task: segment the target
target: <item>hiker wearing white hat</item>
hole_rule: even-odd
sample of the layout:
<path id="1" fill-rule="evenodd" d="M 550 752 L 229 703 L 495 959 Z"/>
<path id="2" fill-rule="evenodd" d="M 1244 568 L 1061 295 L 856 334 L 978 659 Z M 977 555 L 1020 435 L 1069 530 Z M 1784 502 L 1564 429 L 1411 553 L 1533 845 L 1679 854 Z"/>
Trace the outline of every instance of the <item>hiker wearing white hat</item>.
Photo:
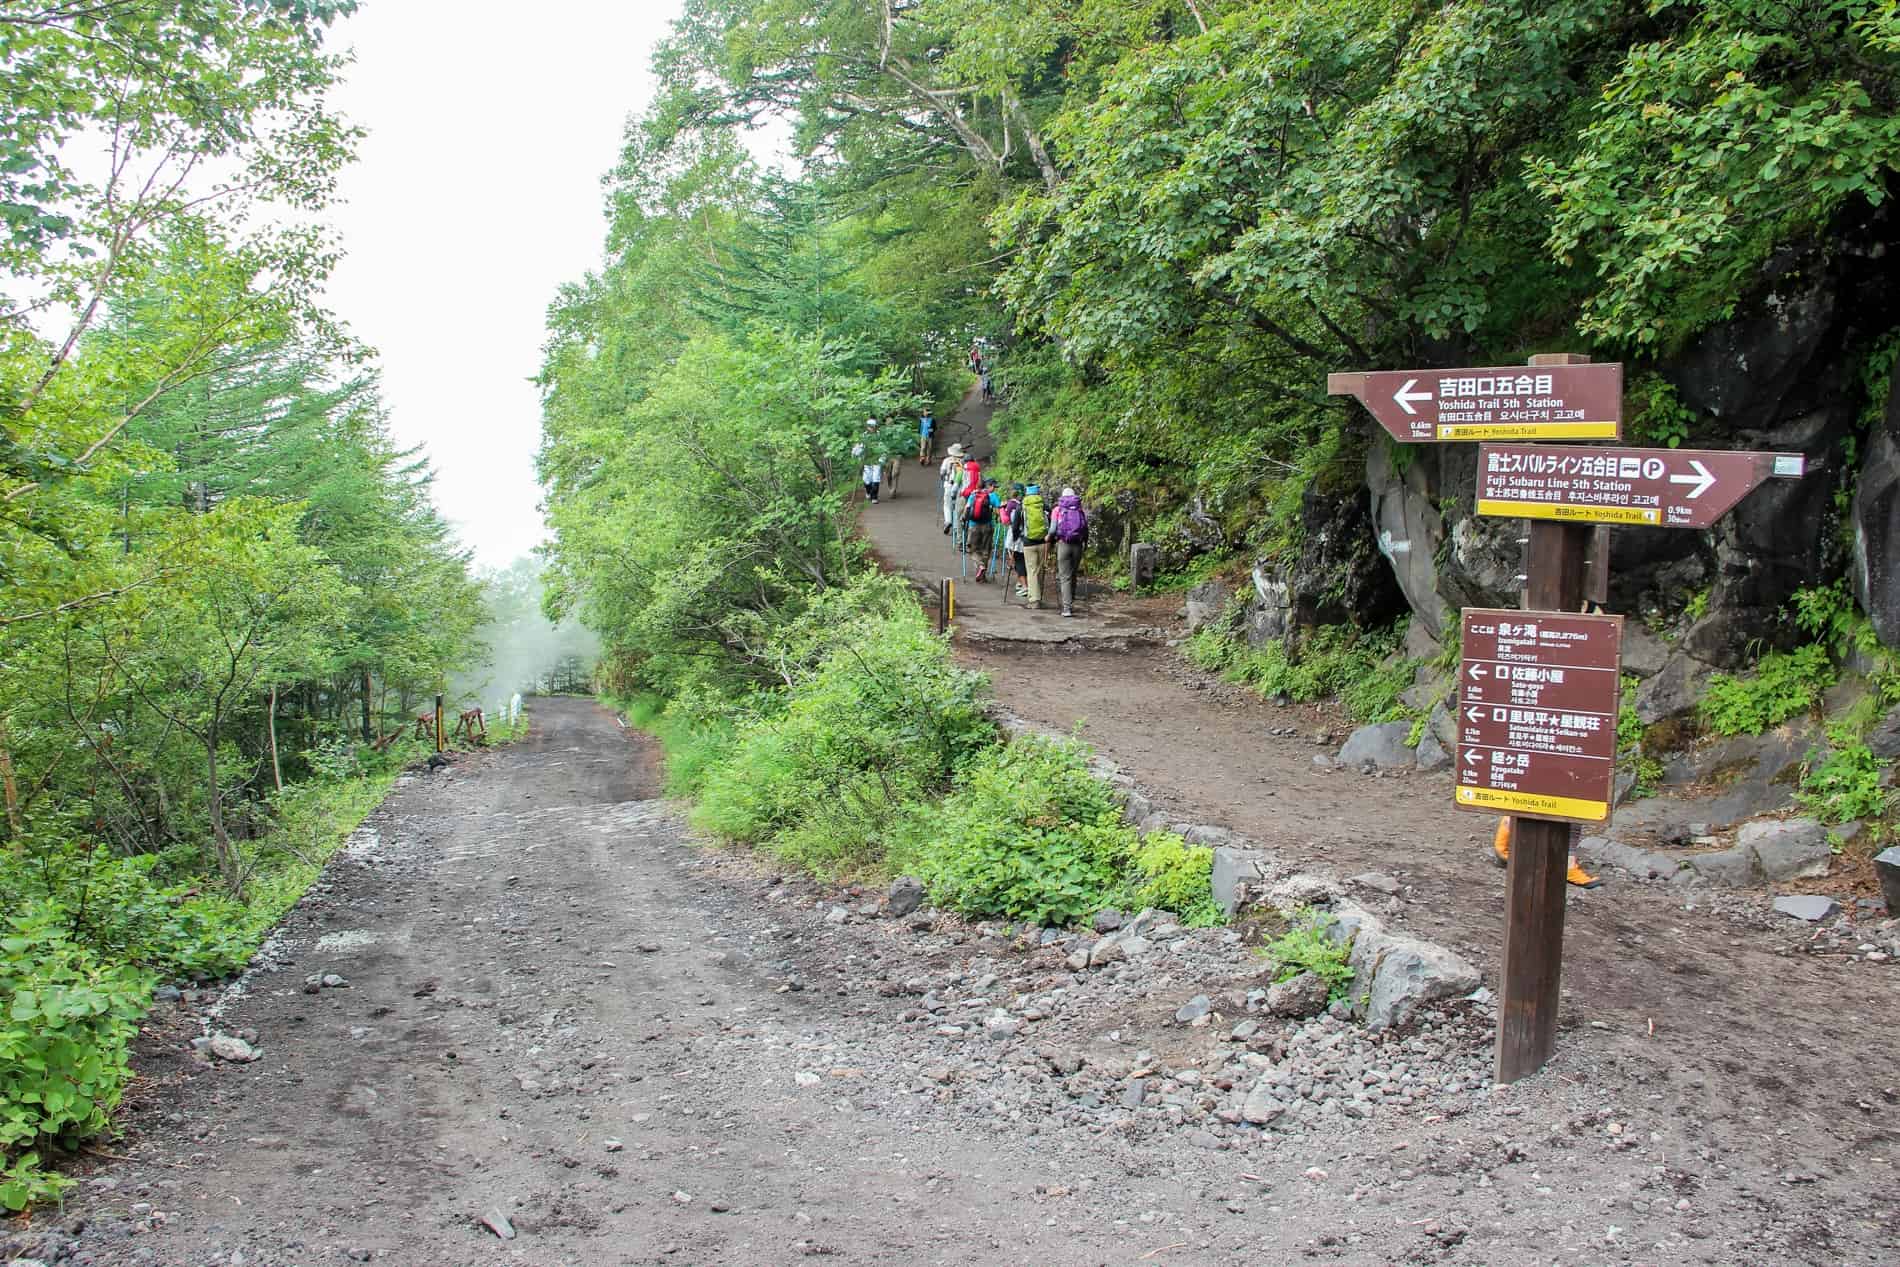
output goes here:
<path id="1" fill-rule="evenodd" d="M 1050 536 L 1055 545 L 1058 590 L 1062 617 L 1072 617 L 1075 585 L 1087 539 L 1087 520 L 1079 497 L 1073 488 L 1065 487 L 1050 518 Z"/>
<path id="2" fill-rule="evenodd" d="M 952 443 L 939 467 L 940 491 L 944 535 L 951 533 L 954 522 L 956 491 L 961 481 L 965 449 L 960 443 Z"/>

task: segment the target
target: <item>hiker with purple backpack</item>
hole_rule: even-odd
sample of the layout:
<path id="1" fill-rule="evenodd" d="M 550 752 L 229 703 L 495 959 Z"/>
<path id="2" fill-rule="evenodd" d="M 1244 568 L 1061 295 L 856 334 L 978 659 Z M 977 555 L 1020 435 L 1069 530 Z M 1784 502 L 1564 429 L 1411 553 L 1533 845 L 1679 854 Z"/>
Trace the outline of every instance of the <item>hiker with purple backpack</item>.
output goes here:
<path id="1" fill-rule="evenodd" d="M 1087 518 L 1078 495 L 1073 488 L 1064 488 L 1049 521 L 1049 538 L 1055 545 L 1057 579 L 1062 617 L 1072 617 L 1075 585 L 1087 540 Z"/>

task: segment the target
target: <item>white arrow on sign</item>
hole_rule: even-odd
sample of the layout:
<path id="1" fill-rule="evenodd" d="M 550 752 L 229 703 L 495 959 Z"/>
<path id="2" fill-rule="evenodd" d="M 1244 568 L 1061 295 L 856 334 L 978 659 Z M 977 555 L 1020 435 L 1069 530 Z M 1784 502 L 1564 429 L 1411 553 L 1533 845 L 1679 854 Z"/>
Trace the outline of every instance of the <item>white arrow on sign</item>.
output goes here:
<path id="1" fill-rule="evenodd" d="M 1483 762 L 1486 758 L 1486 754 L 1482 751 L 1476 750 L 1472 750 L 1465 754 L 1464 759 L 1469 762 Z"/>
<path id="2" fill-rule="evenodd" d="M 1415 415 L 1417 411 L 1413 406 L 1412 401 L 1430 401 L 1434 395 L 1429 391 L 1422 392 L 1413 390 L 1417 382 L 1417 378 L 1408 378 L 1393 396 L 1393 400 L 1409 415 Z"/>
<path id="3" fill-rule="evenodd" d="M 1466 716 L 1470 721 L 1477 722 L 1482 720 L 1483 714 L 1481 709 L 1474 707 L 1467 710 Z"/>
<path id="4" fill-rule="evenodd" d="M 1716 478 L 1699 460 L 1691 459 L 1689 464 L 1695 469 L 1696 475 L 1673 474 L 1668 478 L 1672 484 L 1696 485 L 1686 496 L 1690 499 L 1698 498 L 1717 482 Z"/>
<path id="5" fill-rule="evenodd" d="M 1489 676 L 1488 671 L 1481 665 L 1473 664 L 1468 671 L 1469 676 L 1475 679 L 1480 679 Z"/>

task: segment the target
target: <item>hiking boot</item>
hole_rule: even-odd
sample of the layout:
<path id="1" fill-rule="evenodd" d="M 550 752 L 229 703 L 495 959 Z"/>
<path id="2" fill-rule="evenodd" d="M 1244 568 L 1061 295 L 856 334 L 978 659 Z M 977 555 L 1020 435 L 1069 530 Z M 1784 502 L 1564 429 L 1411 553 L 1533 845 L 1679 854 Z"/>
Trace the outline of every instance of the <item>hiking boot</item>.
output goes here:
<path id="1" fill-rule="evenodd" d="M 1499 867 L 1508 866 L 1513 829 L 1513 819 L 1501 818 L 1494 835 L 1494 854 Z M 1570 855 L 1567 861 L 1567 883 L 1572 886 L 1587 889 L 1599 887 L 1602 883 L 1601 878 L 1590 874 L 1581 867 L 1575 855 Z"/>
<path id="2" fill-rule="evenodd" d="M 1071 618 L 1075 615 L 1072 610 L 1064 610 L 1060 613 L 1063 618 Z"/>
<path id="3" fill-rule="evenodd" d="M 951 531 L 951 525 L 946 524 L 943 529 L 943 534 L 948 536 Z"/>

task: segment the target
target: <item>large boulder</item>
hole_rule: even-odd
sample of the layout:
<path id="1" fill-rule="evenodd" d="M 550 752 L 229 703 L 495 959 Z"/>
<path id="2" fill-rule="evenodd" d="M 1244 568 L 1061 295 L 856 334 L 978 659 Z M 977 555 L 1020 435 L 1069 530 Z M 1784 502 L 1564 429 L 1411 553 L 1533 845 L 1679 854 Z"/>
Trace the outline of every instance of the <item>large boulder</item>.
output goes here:
<path id="1" fill-rule="evenodd" d="M 1476 480 L 1476 446 L 1415 446 L 1398 457 L 1398 447 L 1377 439 L 1368 450 L 1366 473 L 1370 513 L 1375 540 L 1416 620 L 1432 639 L 1442 641 L 1465 606 L 1516 606 L 1519 587 L 1514 577 L 1521 570 L 1522 548 L 1516 543 L 1523 530 L 1517 520 L 1465 518 L 1448 525 L 1440 508 L 1447 499 L 1470 499 Z"/>
<path id="2" fill-rule="evenodd" d="M 1405 722 L 1391 722 L 1360 727 L 1350 735 L 1338 753 L 1337 762 L 1349 768 L 1405 769 L 1415 766 L 1416 754 L 1406 742 L 1410 734 L 1410 724 Z"/>
<path id="3" fill-rule="evenodd" d="M 1224 581 L 1216 579 L 1205 582 L 1189 591 L 1186 598 L 1186 618 L 1189 631 L 1194 632 L 1220 618 L 1224 613 L 1233 591 Z"/>
<path id="4" fill-rule="evenodd" d="M 1758 860 L 1763 877 L 1771 883 L 1804 878 L 1817 878 L 1827 874 L 1832 856 L 1825 826 L 1813 818 L 1796 818 L 1787 820 L 1752 822 L 1743 826 L 1737 836 L 1738 847 L 1752 851 Z"/>
<path id="5" fill-rule="evenodd" d="M 1868 614 L 1878 638 L 1888 647 L 1900 647 L 1900 376 L 1896 377 L 1882 421 L 1868 438 L 1866 452 L 1860 468 L 1852 511 L 1852 578 L 1857 599 Z"/>
<path id="6" fill-rule="evenodd" d="M 1387 624 L 1407 610 L 1407 599 L 1379 550 L 1366 487 L 1327 492 L 1317 485 L 1306 488 L 1301 503 L 1301 549 L 1288 574 L 1288 596 L 1293 624 L 1304 627 L 1352 622 L 1369 628 Z"/>
<path id="7" fill-rule="evenodd" d="M 1228 845 L 1215 846 L 1210 881 L 1212 899 L 1227 917 L 1232 917 L 1246 899 L 1249 886 L 1262 880 L 1267 856 L 1261 851 Z"/>
<path id="8" fill-rule="evenodd" d="M 1355 1006 L 1373 1031 L 1406 1023 L 1422 1004 L 1470 993 L 1481 983 L 1478 969 L 1452 951 L 1427 941 L 1387 932 L 1370 921 L 1356 935 L 1349 962 L 1355 973 L 1351 991 Z"/>

